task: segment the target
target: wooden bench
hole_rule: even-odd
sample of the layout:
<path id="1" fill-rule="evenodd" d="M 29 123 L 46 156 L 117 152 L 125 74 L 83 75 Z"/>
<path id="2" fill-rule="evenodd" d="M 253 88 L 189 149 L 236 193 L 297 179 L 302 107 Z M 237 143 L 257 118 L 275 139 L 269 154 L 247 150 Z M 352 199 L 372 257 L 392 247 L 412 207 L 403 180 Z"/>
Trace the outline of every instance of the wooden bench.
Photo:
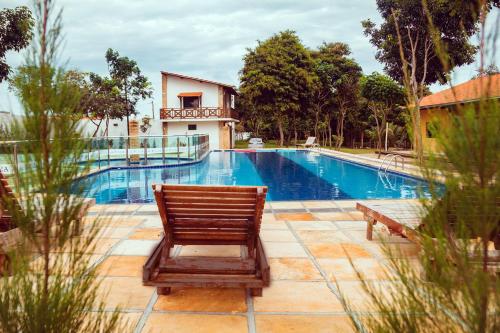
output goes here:
<path id="1" fill-rule="evenodd" d="M 170 293 L 172 287 L 207 287 L 248 288 L 253 296 L 261 296 L 263 287 L 268 286 L 270 281 L 270 268 L 259 235 L 267 187 L 241 186 L 204 186 L 182 185 L 152 185 L 164 229 L 164 236 L 155 248 L 143 267 L 143 284 L 147 286 L 156 286 L 158 294 L 166 295 Z M 240 245 L 243 249 L 241 257 L 216 257 L 172 256 L 171 250 L 176 245 Z"/>
<path id="2" fill-rule="evenodd" d="M 366 239 L 373 240 L 373 226 L 378 222 L 379 222 L 387 226 L 391 233 L 396 233 L 411 240 L 416 241 L 416 231 L 421 223 L 421 205 L 416 202 L 401 201 L 403 202 L 387 204 L 389 203 L 356 203 L 356 209 L 362 212 L 367 223 Z"/>
<path id="3" fill-rule="evenodd" d="M 356 209 L 362 212 L 367 223 L 366 239 L 373 240 L 373 227 L 378 221 L 388 227 L 390 232 L 398 234 L 419 245 L 418 232 L 423 227 L 422 218 L 423 213 L 421 204 L 415 201 L 403 201 L 396 203 L 356 203 Z M 490 240 L 494 241 L 495 250 L 489 250 L 489 264 L 496 265 L 500 262 L 500 252 L 498 246 L 498 240 L 493 238 Z M 471 259 L 476 259 L 474 254 L 471 254 Z"/>

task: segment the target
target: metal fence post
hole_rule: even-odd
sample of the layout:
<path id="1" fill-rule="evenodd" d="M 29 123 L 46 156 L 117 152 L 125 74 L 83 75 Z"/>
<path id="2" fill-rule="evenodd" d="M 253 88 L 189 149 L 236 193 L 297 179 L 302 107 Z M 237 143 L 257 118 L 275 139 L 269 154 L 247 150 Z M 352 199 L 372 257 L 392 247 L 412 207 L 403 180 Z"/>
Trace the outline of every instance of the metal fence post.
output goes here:
<path id="1" fill-rule="evenodd" d="M 143 142 L 144 148 L 144 156 L 146 166 L 148 164 L 147 161 L 148 160 L 147 157 L 147 138 L 144 138 L 144 144 Z"/>
<path id="2" fill-rule="evenodd" d="M 166 137 L 164 135 L 161 137 L 162 147 L 162 164 L 165 164 L 165 141 Z"/>
<path id="3" fill-rule="evenodd" d="M 196 139 L 196 144 L 194 145 L 195 149 L 195 160 L 198 160 L 199 158 L 198 153 L 199 137 L 197 136 L 193 137 Z"/>
<path id="4" fill-rule="evenodd" d="M 189 138 L 186 134 L 187 146 L 187 150 L 188 154 L 187 155 L 189 161 L 190 158 L 190 136 Z"/>
<path id="5" fill-rule="evenodd" d="M 20 189 L 19 188 L 19 177 L 18 179 L 19 171 L 18 152 L 17 143 L 15 143 L 14 146 L 13 150 L 14 156 L 14 166 L 15 170 L 14 172 L 15 178 L 14 176 L 16 188 Z"/>
<path id="6" fill-rule="evenodd" d="M 126 146 L 125 144 L 126 154 L 126 164 L 129 165 L 129 146 L 130 140 L 129 142 L 129 138 L 127 135 Z"/>
<path id="7" fill-rule="evenodd" d="M 108 168 L 110 165 L 110 145 L 111 143 L 109 139 L 107 138 L 106 137 L 107 145 L 108 161 Z"/>
<path id="8" fill-rule="evenodd" d="M 179 137 L 177 137 L 177 161 L 178 163 L 176 164 L 180 164 L 180 149 L 179 151 L 180 146 Z"/>
<path id="9" fill-rule="evenodd" d="M 101 168 L 100 166 L 101 162 L 100 151 L 101 145 L 101 141 L 99 138 L 98 141 L 99 139 L 98 144 L 98 167 L 99 171 Z"/>

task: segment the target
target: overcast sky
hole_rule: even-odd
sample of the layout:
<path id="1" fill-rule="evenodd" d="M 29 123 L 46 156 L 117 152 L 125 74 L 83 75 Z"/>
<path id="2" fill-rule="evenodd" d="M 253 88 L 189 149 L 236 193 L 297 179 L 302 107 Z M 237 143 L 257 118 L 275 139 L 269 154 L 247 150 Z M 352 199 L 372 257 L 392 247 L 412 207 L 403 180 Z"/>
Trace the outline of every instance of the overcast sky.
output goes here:
<path id="1" fill-rule="evenodd" d="M 135 59 L 144 73 L 154 85 L 154 105 L 157 110 L 161 102 L 161 84 L 160 71 L 164 70 L 231 84 L 238 85 L 238 73 L 242 66 L 242 58 L 248 47 L 254 48 L 258 40 L 263 40 L 282 30 L 289 29 L 295 30 L 306 47 L 315 48 L 323 42 L 345 42 L 351 47 L 353 56 L 367 74 L 376 71 L 382 71 L 382 65 L 375 60 L 375 50 L 363 34 L 360 21 L 369 18 L 376 22 L 381 21 L 374 0 L 309 0 L 305 1 L 267 0 L 140 0 L 58 0 L 58 4 L 64 6 L 64 21 L 65 49 L 62 57 L 69 60 L 69 67 L 106 75 L 107 70 L 104 55 L 107 48 L 112 48 L 122 55 Z M 20 112 L 15 97 L 7 91 L 7 85 L 3 82 L 0 86 L 0 110 Z M 467 81 L 474 73 L 475 66 L 467 66 L 456 71 L 455 83 Z M 32 4 L 29 0 L 0 0 L 0 8 Z M 16 66 L 22 62 L 22 55 L 9 53 L 7 59 L 9 64 Z M 143 115 L 151 113 L 151 100 L 140 103 L 139 109 Z M 433 86 L 432 90 L 437 91 L 440 87 Z"/>

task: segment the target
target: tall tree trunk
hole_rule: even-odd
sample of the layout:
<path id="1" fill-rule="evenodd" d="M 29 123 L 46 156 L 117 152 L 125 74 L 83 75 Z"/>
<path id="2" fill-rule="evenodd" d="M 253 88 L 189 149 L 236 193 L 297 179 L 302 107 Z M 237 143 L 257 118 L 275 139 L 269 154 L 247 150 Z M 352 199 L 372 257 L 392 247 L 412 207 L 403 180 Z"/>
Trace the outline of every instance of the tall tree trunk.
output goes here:
<path id="1" fill-rule="evenodd" d="M 319 112 L 317 108 L 316 107 L 315 118 L 315 122 L 314 129 L 315 137 L 319 137 L 318 132 L 319 116 Z"/>
<path id="2" fill-rule="evenodd" d="M 377 116 L 375 116 L 376 123 L 377 139 L 377 143 L 378 157 L 376 158 L 380 159 L 381 154 L 382 138 L 382 133 L 383 129 L 382 124 L 381 125 Z"/>
<path id="3" fill-rule="evenodd" d="M 330 122 L 328 124 L 328 138 L 329 146 L 331 149 L 332 145 L 332 128 Z"/>
<path id="4" fill-rule="evenodd" d="M 282 147 L 283 147 L 284 141 L 284 134 L 282 120 L 280 119 L 278 119 L 278 126 L 280 138 L 280 142 L 279 146 Z"/>
<path id="5" fill-rule="evenodd" d="M 99 130 L 103 120 L 102 118 L 98 123 L 94 123 L 91 119 L 91 123 L 93 123 L 96 127 L 96 128 L 93 134 L 92 133 L 92 137 L 96 137 L 97 132 L 98 134 L 98 130 Z"/>
<path id="6" fill-rule="evenodd" d="M 362 149 L 364 145 L 364 132 L 365 131 L 361 130 L 360 141 L 360 148 Z"/>
<path id="7" fill-rule="evenodd" d="M 339 111 L 340 111 L 339 117 L 336 128 L 337 140 L 336 148 L 337 146 L 338 150 L 341 146 L 343 142 L 343 128 L 345 113 L 345 112 L 342 106 Z"/>

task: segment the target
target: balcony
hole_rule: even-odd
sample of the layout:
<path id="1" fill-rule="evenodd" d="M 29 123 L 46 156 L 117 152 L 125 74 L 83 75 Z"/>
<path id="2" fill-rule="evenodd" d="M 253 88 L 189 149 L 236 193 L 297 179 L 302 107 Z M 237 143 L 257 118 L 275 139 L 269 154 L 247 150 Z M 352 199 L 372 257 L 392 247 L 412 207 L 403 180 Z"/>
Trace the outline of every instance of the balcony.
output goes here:
<path id="1" fill-rule="evenodd" d="M 194 119 L 230 119 L 228 118 L 236 119 L 236 114 L 234 109 L 229 109 L 214 107 L 202 107 L 200 108 L 164 108 L 160 109 L 160 119 L 167 120 Z"/>

